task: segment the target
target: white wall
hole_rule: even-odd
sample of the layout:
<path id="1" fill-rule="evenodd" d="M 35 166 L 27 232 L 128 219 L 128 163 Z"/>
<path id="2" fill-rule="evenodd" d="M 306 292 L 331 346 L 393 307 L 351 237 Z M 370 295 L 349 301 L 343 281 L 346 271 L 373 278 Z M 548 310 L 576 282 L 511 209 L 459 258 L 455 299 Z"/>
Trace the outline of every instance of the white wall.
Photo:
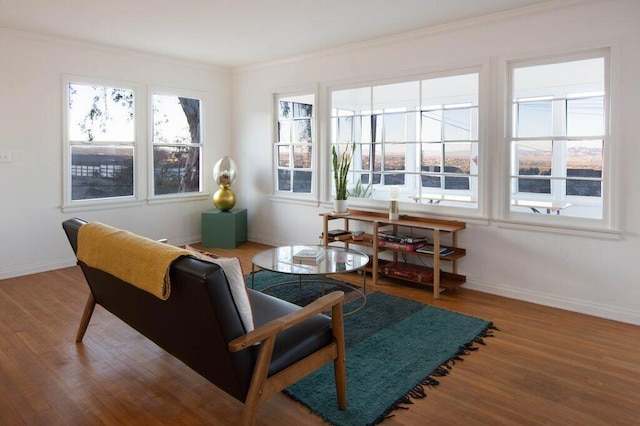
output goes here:
<path id="1" fill-rule="evenodd" d="M 500 65 L 505 57 L 542 54 L 546 51 L 567 50 L 612 43 L 617 46 L 619 92 L 614 132 L 620 155 L 616 165 L 620 178 L 618 189 L 621 195 L 615 207 L 620 215 L 622 232 L 619 240 L 505 228 L 492 220 L 482 223 L 471 223 L 460 236 L 460 243 L 467 248 L 467 256 L 460 263 L 460 271 L 468 277 L 467 287 L 520 299 L 632 323 L 640 324 L 640 288 L 637 268 L 640 239 L 638 234 L 640 227 L 640 176 L 637 161 L 640 155 L 636 132 L 640 108 L 640 49 L 640 3 L 636 0 L 612 0 L 500 19 L 486 19 L 437 32 L 424 32 L 332 51 L 284 62 L 237 70 L 233 78 L 233 130 L 234 154 L 243 178 L 236 191 L 249 211 L 249 239 L 272 244 L 316 242 L 321 229 L 320 212 L 330 210 L 330 204 L 310 205 L 277 202 L 272 199 L 271 105 L 272 93 L 290 88 L 318 85 L 322 88 L 336 83 L 393 77 L 464 65 L 487 64 L 490 71 L 488 137 L 485 143 L 500 144 L 498 108 L 501 91 L 498 86 Z M 490 176 L 490 202 L 497 197 L 498 180 L 496 174 Z M 500 167 L 495 158 L 488 158 L 490 171 Z M 497 218 L 497 212 L 490 211 L 490 218 Z"/>
<path id="2" fill-rule="evenodd" d="M 204 93 L 204 136 L 203 167 L 206 191 L 212 191 L 214 187 L 210 171 L 217 158 L 230 153 L 230 76 L 227 70 L 111 49 L 0 30 L 0 150 L 12 152 L 12 163 L 0 163 L 0 278 L 23 275 L 74 264 L 75 259 L 61 227 L 61 221 L 73 216 L 100 221 L 153 238 L 167 238 L 174 243 L 200 241 L 200 212 L 213 208 L 210 200 L 156 204 L 150 205 L 145 202 L 136 207 L 104 209 L 66 213 L 62 213 L 62 74 L 72 74 L 137 83 L 143 87 L 154 86 L 198 91 Z M 146 94 L 142 91 L 139 101 L 146 105 Z"/>

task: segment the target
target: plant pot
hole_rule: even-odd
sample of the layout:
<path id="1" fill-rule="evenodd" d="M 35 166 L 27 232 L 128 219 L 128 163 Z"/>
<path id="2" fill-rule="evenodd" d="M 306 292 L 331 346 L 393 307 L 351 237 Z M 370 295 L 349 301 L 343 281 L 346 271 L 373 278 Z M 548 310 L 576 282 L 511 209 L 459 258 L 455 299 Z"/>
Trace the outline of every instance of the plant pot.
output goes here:
<path id="1" fill-rule="evenodd" d="M 337 213 L 347 213 L 348 211 L 348 200 L 334 200 L 334 212 Z"/>

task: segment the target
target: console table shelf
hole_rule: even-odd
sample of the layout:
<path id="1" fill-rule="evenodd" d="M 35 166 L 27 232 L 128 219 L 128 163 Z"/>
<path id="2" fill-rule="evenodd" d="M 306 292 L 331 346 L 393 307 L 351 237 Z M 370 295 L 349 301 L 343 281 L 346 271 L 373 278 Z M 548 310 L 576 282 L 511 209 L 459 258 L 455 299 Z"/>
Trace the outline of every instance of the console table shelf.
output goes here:
<path id="1" fill-rule="evenodd" d="M 371 257 L 372 261 L 371 270 L 373 283 L 376 284 L 380 275 L 432 286 L 434 298 L 438 298 L 441 291 L 445 289 L 455 289 L 466 282 L 466 277 L 457 273 L 457 261 L 466 255 L 466 250 L 457 246 L 457 232 L 467 228 L 464 222 L 408 216 L 402 216 L 397 220 L 390 220 L 387 214 L 381 213 L 356 210 L 351 210 L 349 215 L 341 215 L 329 213 L 321 213 L 323 220 L 323 244 L 327 245 L 333 242 L 340 242 L 346 246 L 353 245 L 368 247 L 372 252 Z M 429 231 L 434 253 L 439 253 L 441 246 L 441 238 L 447 235 L 451 242 L 445 246 L 455 251 L 447 255 L 438 255 L 385 247 L 378 247 L 378 240 L 379 228 L 384 226 L 391 226 L 394 234 L 400 228 L 419 229 Z M 372 233 L 364 233 L 362 241 L 341 238 L 336 240 L 328 237 L 329 225 L 330 221 L 343 219 L 343 230 L 350 231 L 350 222 L 357 221 L 365 224 L 371 228 Z M 414 256 L 431 259 L 433 263 L 433 268 L 398 262 L 398 254 Z M 383 252 L 390 252 L 393 258 L 391 261 L 379 259 L 379 254 Z M 445 262 L 451 266 L 451 272 L 441 270 L 441 262 Z"/>

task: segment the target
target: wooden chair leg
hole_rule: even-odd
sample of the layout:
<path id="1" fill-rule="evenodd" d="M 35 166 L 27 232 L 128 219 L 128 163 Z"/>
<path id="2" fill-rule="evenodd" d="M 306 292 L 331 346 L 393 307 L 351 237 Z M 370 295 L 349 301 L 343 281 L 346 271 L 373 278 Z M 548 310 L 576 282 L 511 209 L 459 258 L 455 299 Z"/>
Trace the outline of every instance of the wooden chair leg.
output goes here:
<path id="1" fill-rule="evenodd" d="M 347 402 L 346 396 L 347 392 L 346 371 L 346 353 L 344 335 L 344 329 L 342 305 L 337 305 L 332 308 L 332 328 L 337 347 L 337 356 L 334 362 L 334 372 L 339 409 L 343 411 L 346 410 Z"/>
<path id="2" fill-rule="evenodd" d="M 93 312 L 96 304 L 95 299 L 92 293 L 90 291 L 84 310 L 80 324 L 77 333 L 76 339 L 76 343 L 81 343 L 87 328 Z"/>

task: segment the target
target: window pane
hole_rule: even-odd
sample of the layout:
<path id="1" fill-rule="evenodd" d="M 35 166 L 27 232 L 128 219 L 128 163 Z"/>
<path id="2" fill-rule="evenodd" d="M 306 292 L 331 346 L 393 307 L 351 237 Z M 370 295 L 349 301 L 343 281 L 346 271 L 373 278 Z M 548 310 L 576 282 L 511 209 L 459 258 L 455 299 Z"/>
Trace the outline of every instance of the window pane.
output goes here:
<path id="1" fill-rule="evenodd" d="M 444 111 L 444 132 L 445 140 L 471 140 L 471 118 L 470 109 L 466 108 L 461 109 L 448 109 Z"/>
<path id="2" fill-rule="evenodd" d="M 355 141 L 359 141 L 364 143 L 368 143 L 372 142 L 371 136 L 372 134 L 372 117 L 368 115 L 360 117 L 360 123 L 357 130 Z"/>
<path id="3" fill-rule="evenodd" d="M 547 137 L 553 135 L 552 112 L 552 101 L 535 101 L 533 102 L 524 102 L 517 104 L 517 126 L 516 133 L 517 137 Z"/>
<path id="4" fill-rule="evenodd" d="M 440 143 L 427 143 L 422 144 L 421 165 L 421 172 L 435 173 L 439 174 L 441 171 L 443 145 Z M 422 187 L 439 188 L 441 187 L 441 178 L 438 176 L 423 174 L 421 177 L 421 183 Z"/>
<path id="5" fill-rule="evenodd" d="M 373 138 L 372 142 L 381 142 L 382 138 L 383 122 L 381 113 L 371 117 L 372 122 L 371 127 L 371 133 Z"/>
<path id="6" fill-rule="evenodd" d="M 133 147 L 85 146 L 71 146 L 71 167 L 72 201 L 103 198 L 133 196 L 134 192 L 133 177 Z"/>
<path id="7" fill-rule="evenodd" d="M 517 160 L 517 169 L 516 174 L 521 175 L 551 175 L 552 157 L 552 141 L 529 141 L 527 142 L 514 142 L 513 147 Z"/>
<path id="8" fill-rule="evenodd" d="M 445 176 L 445 189 L 452 190 L 469 190 L 469 178 L 465 177 Z"/>
<path id="9" fill-rule="evenodd" d="M 154 146 L 153 150 L 154 160 L 154 193 L 157 195 L 175 193 L 200 192 L 200 168 L 199 164 L 200 156 L 200 147 L 182 147 Z"/>
<path id="10" fill-rule="evenodd" d="M 291 171 L 289 170 L 278 169 L 278 191 L 291 191 Z"/>
<path id="11" fill-rule="evenodd" d="M 311 94 L 303 94 L 279 98 L 277 103 L 278 111 L 278 133 L 275 148 L 275 167 L 277 171 L 276 182 L 277 191 L 311 194 L 312 167 L 313 163 L 312 156 L 313 152 L 312 147 L 314 140 L 313 130 L 315 126 L 314 109 L 315 96 Z M 332 119 L 332 136 L 337 130 L 336 124 Z M 303 172 L 298 169 L 308 169 Z"/>
<path id="12" fill-rule="evenodd" d="M 593 97 L 595 98 L 575 99 L 571 99 L 567 100 L 567 136 L 597 136 L 604 135 L 604 101 L 603 97 Z"/>
<path id="13" fill-rule="evenodd" d="M 604 57 L 590 59 L 515 68 L 513 72 L 513 95 L 514 99 L 537 97 L 551 95 L 557 99 L 566 97 L 571 94 L 579 93 L 604 92 L 605 88 Z"/>
<path id="14" fill-rule="evenodd" d="M 101 86 L 95 86 L 71 83 L 67 86 L 69 90 L 68 125 L 68 138 L 72 141 L 94 141 L 131 142 L 135 141 L 134 118 L 134 94 L 132 90 Z"/>
<path id="15" fill-rule="evenodd" d="M 445 149 L 444 163 L 445 169 L 445 173 L 470 174 L 471 168 L 471 143 L 448 143 L 444 145 Z"/>
<path id="16" fill-rule="evenodd" d="M 313 107 L 311 104 L 303 103 L 299 103 L 297 102 L 293 104 L 294 106 L 294 118 L 306 118 L 306 117 L 310 118 L 312 117 L 312 113 Z"/>
<path id="17" fill-rule="evenodd" d="M 406 144 L 384 144 L 385 156 L 385 171 L 396 170 L 405 170 L 406 160 Z"/>
<path id="18" fill-rule="evenodd" d="M 334 121 L 337 125 L 335 142 L 344 143 L 353 141 L 353 116 L 347 116 L 345 117 L 340 117 Z"/>
<path id="19" fill-rule="evenodd" d="M 595 180 L 571 179 L 567 180 L 567 186 L 566 191 L 568 195 L 598 197 L 602 197 L 602 178 L 603 141 L 567 141 L 567 177 L 586 178 L 599 179 Z"/>
<path id="20" fill-rule="evenodd" d="M 308 171 L 293 170 L 293 193 L 311 193 L 311 188 L 312 172 Z"/>
<path id="21" fill-rule="evenodd" d="M 407 114 L 403 113 L 396 113 L 394 114 L 385 114 L 383 119 L 384 127 L 384 142 L 403 142 L 407 141 Z"/>
<path id="22" fill-rule="evenodd" d="M 303 142 L 312 143 L 312 137 L 311 120 L 304 119 L 302 120 L 295 120 L 295 132 L 296 138 L 295 142 Z M 298 103 L 294 105 L 299 105 Z"/>
<path id="23" fill-rule="evenodd" d="M 304 168 L 311 169 L 311 156 L 312 150 L 311 146 L 294 146 L 294 168 Z"/>
<path id="24" fill-rule="evenodd" d="M 290 146 L 288 145 L 286 146 L 278 146 L 277 151 L 278 149 L 278 167 L 289 167 L 290 165 Z"/>
<path id="25" fill-rule="evenodd" d="M 153 142 L 161 144 L 181 144 L 200 143 L 200 100 L 189 98 L 167 95 L 153 94 L 152 98 L 153 108 Z"/>
<path id="26" fill-rule="evenodd" d="M 528 193 L 545 194 L 551 194 L 551 179 L 531 179 L 521 178 L 517 180 L 516 185 L 516 192 Z"/>
<path id="27" fill-rule="evenodd" d="M 278 142 L 291 142 L 292 140 L 291 136 L 292 132 L 292 122 L 290 121 L 281 121 L 279 122 L 278 123 Z"/>
<path id="28" fill-rule="evenodd" d="M 422 175 L 421 177 L 421 181 L 422 187 L 433 188 L 441 188 L 441 177 L 439 176 L 427 175 Z"/>
<path id="29" fill-rule="evenodd" d="M 370 144 L 368 145 L 362 145 L 360 150 L 361 152 L 360 161 L 361 159 L 361 169 L 364 170 L 370 170 L 371 166 L 370 162 L 371 154 L 371 146 Z"/>
<path id="30" fill-rule="evenodd" d="M 421 170 L 431 172 L 440 172 L 440 170 L 442 159 L 442 153 L 443 145 L 440 143 L 426 143 L 422 145 Z"/>
<path id="31" fill-rule="evenodd" d="M 371 144 L 371 145 L 373 152 L 372 156 L 374 161 L 373 168 L 374 171 L 380 171 L 382 166 L 382 158 L 383 152 L 382 154 L 383 145 L 380 143 L 373 143 L 375 144 Z"/>
<path id="32" fill-rule="evenodd" d="M 281 119 L 288 119 L 293 118 L 292 115 L 292 102 L 282 100 L 280 101 L 279 102 L 279 113 L 278 118 Z"/>
<path id="33" fill-rule="evenodd" d="M 442 140 L 442 110 L 435 110 L 433 111 L 426 111 L 422 113 L 422 133 L 421 140 L 429 142 L 437 142 Z"/>

